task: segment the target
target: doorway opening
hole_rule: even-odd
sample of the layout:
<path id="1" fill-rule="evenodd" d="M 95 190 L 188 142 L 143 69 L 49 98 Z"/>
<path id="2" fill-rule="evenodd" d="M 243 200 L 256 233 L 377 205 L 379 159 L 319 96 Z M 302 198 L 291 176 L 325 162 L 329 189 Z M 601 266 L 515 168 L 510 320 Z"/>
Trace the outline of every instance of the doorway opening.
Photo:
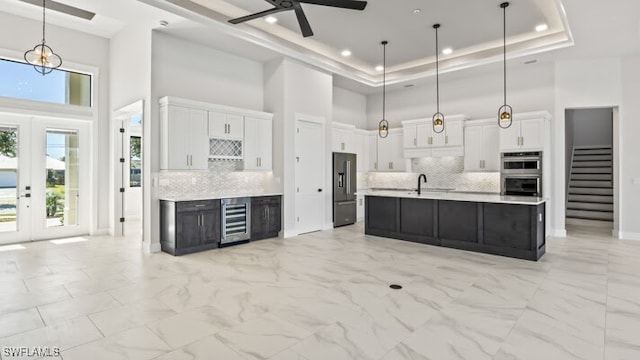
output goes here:
<path id="1" fill-rule="evenodd" d="M 142 161 L 143 131 L 143 101 L 138 101 L 117 111 L 114 116 L 115 136 L 115 181 L 116 193 L 114 205 L 115 217 L 114 236 L 124 236 L 142 240 L 143 189 L 142 184 L 142 175 L 143 165 Z"/>
<path id="2" fill-rule="evenodd" d="M 566 225 L 569 232 L 587 231 L 601 233 L 609 237 L 614 227 L 615 212 L 614 163 L 614 108 L 584 108 L 565 110 L 565 137 L 566 155 L 565 168 L 566 190 Z"/>

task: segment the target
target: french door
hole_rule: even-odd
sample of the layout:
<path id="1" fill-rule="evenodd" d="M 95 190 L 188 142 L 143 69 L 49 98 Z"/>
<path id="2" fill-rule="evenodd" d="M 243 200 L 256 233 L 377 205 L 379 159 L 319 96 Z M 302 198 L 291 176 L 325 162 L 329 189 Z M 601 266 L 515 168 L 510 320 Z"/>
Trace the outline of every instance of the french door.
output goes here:
<path id="1" fill-rule="evenodd" d="M 82 235 L 89 233 L 90 211 L 89 205 L 90 127 L 87 122 L 81 121 L 49 119 L 3 114 L 0 118 L 0 244 Z"/>

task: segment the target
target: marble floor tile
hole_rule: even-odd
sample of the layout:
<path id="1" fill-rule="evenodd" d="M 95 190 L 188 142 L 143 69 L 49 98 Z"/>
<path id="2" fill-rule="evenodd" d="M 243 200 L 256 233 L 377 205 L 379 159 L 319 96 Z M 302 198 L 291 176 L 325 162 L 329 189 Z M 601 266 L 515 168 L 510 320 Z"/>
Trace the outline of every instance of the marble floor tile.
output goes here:
<path id="1" fill-rule="evenodd" d="M 37 307 L 45 323 L 49 325 L 78 317 L 92 314 L 106 310 L 115 308 L 120 306 L 120 303 L 109 294 L 104 292 L 83 296 Z"/>
<path id="2" fill-rule="evenodd" d="M 518 321 L 513 330 L 505 340 L 495 358 L 499 360 L 514 359 L 522 360 L 535 359 L 580 359 L 588 360 L 603 359 L 604 351 L 604 328 L 581 327 L 577 324 L 584 324 L 583 319 L 573 318 L 558 319 L 553 316 L 527 309 Z"/>
<path id="3" fill-rule="evenodd" d="M 9 336 L 44 327 L 44 324 L 41 317 L 36 308 L 30 308 L 32 309 L 23 310 L 12 313 L 0 314 L 0 338 Z"/>
<path id="4" fill-rule="evenodd" d="M 327 359 L 340 360 L 368 360 L 379 359 L 388 350 L 379 343 L 378 337 L 370 331 L 362 331 L 339 322 L 319 331 L 302 341 L 291 347 L 292 350 L 299 354 L 304 358 L 310 360 L 323 360 Z"/>
<path id="5" fill-rule="evenodd" d="M 273 356 L 295 344 L 311 334 L 304 330 L 282 320 L 273 315 L 268 314 L 263 316 L 253 319 L 231 329 L 221 331 L 215 335 L 222 343 L 233 349 L 247 359 L 263 360 Z"/>
<path id="6" fill-rule="evenodd" d="M 126 330 L 142 326 L 148 323 L 154 322 L 176 315 L 176 312 L 158 300 L 152 299 L 147 299 L 142 301 L 124 305 L 114 308 L 89 315 L 89 317 L 102 333 L 107 336 Z"/>
<path id="7" fill-rule="evenodd" d="M 474 359 L 595 359 L 640 359 L 640 243 L 613 239 L 608 234 L 577 231 L 564 238 L 547 238 L 547 254 L 536 262 L 456 250 L 364 235 L 362 222 L 355 225 L 283 239 L 272 239 L 177 257 L 162 253 L 148 254 L 142 251 L 139 238 L 85 237 L 87 241 L 57 245 L 47 241 L 26 243 L 22 251 L 0 252 L 0 346 L 61 346 L 64 359 L 265 359 L 286 360 L 347 359 L 421 360 Z M 390 290 L 392 282 L 403 286 L 402 290 Z"/>
<path id="8" fill-rule="evenodd" d="M 174 349 L 176 349 L 202 338 L 216 333 L 222 330 L 228 330 L 239 324 L 235 317 L 226 313 L 217 307 L 211 306 L 207 306 L 199 309 L 183 312 L 156 322 L 146 324 L 150 329 Z"/>
<path id="9" fill-rule="evenodd" d="M 150 330 L 144 327 L 132 329 L 92 342 L 67 350 L 63 350 L 61 355 L 64 360 L 85 360 L 89 359 L 96 360 L 146 360 L 153 359 L 170 351 L 172 349 Z"/>
<path id="10" fill-rule="evenodd" d="M 102 335 L 99 331 L 87 317 L 81 317 L 34 330 L 3 338 L 0 338 L 0 347 L 4 346 L 19 347 L 59 347 L 62 351 L 100 339 Z"/>
<path id="11" fill-rule="evenodd" d="M 219 340 L 213 336 L 209 336 L 184 346 L 177 350 L 167 353 L 156 358 L 153 360 L 209 360 L 213 359 L 236 360 L 246 360 L 243 357 L 225 345 Z"/>

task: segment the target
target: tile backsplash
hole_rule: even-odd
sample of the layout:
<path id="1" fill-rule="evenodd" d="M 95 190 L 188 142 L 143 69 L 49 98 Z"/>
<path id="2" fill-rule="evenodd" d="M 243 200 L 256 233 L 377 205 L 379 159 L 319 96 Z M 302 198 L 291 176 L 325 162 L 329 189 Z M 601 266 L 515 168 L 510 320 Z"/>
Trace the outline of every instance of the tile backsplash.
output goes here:
<path id="1" fill-rule="evenodd" d="M 412 159 L 412 172 L 408 173 L 358 173 L 358 188 L 417 188 L 417 183 L 418 175 L 424 173 L 427 177 L 427 187 L 452 188 L 463 191 L 496 192 L 500 192 L 500 175 L 498 172 L 492 173 L 464 173 L 464 157 L 441 157 L 439 158 L 420 158 Z"/>
<path id="2" fill-rule="evenodd" d="M 270 193 L 279 191 L 279 187 L 274 178 L 272 172 L 248 172 L 240 171 L 241 161 L 209 161 L 209 170 L 195 171 L 160 171 L 159 176 L 159 197 L 175 198 L 200 197 L 204 195 L 225 194 L 241 196 L 252 193 Z"/>

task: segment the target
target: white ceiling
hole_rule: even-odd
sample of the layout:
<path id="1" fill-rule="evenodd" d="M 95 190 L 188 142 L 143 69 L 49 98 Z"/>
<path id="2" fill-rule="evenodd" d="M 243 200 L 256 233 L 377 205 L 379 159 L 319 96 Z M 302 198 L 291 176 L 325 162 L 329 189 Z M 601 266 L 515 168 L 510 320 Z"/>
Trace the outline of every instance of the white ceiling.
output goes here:
<path id="1" fill-rule="evenodd" d="M 387 84 L 418 83 L 434 74 L 434 30 L 430 27 L 436 22 L 441 23 L 440 36 L 441 47 L 450 46 L 454 48 L 452 56 L 441 56 L 441 71 L 455 71 L 495 63 L 501 60 L 501 17 L 500 0 L 370 0 L 364 12 L 311 5 L 303 5 L 315 34 L 311 39 L 301 37 L 294 14 L 281 13 L 276 27 L 259 19 L 238 26 L 227 23 L 228 19 L 268 8 L 269 4 L 262 0 L 125 0 L 57 0 L 63 3 L 97 13 L 91 22 L 48 11 L 48 22 L 61 26 L 109 38 L 128 24 L 147 26 L 179 37 L 262 62 L 283 56 L 293 57 L 334 74 L 336 85 L 366 94 L 374 92 L 381 83 L 381 74 L 372 69 L 381 62 L 382 50 L 380 40 L 390 40 L 387 50 L 388 66 Z M 536 58 L 540 61 L 551 61 L 560 57 L 605 57 L 640 52 L 640 0 L 513 0 L 507 14 L 510 66 L 520 66 L 524 59 Z M 33 19 L 40 19 L 41 13 L 38 7 L 15 0 L 0 0 L 1 11 Z M 549 30 L 541 35 L 532 30 L 541 22 L 549 24 Z M 340 57 L 340 51 L 349 48 L 353 54 L 350 58 Z M 159 25 L 160 20 L 170 21 L 165 29 Z M 415 8 L 421 8 L 419 15 L 412 12 Z M 577 46 L 566 48 L 573 43 L 573 37 Z"/>

